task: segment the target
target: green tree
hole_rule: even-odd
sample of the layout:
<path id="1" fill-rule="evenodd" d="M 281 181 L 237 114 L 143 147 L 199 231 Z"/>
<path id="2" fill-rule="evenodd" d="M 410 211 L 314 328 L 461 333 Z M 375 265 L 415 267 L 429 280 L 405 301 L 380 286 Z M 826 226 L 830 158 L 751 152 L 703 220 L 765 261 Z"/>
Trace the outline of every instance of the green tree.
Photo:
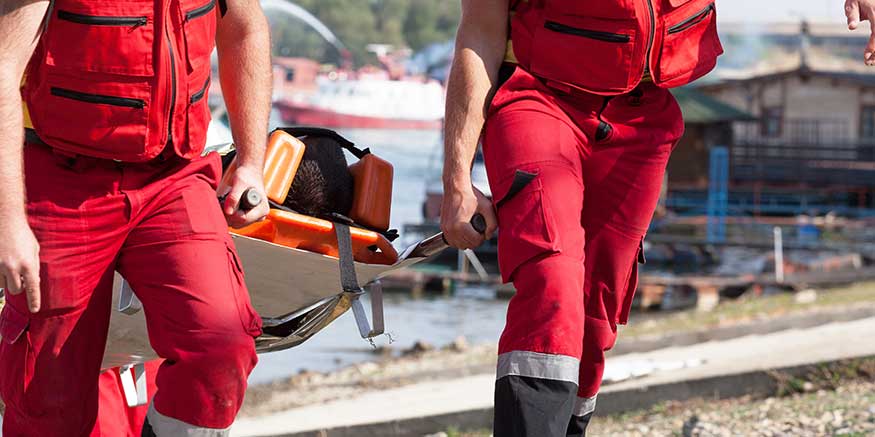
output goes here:
<path id="1" fill-rule="evenodd" d="M 373 42 L 379 43 L 390 44 L 397 46 L 407 46 L 406 38 L 403 32 L 404 21 L 407 15 L 409 7 L 409 0 L 373 0 L 372 7 L 376 22 L 376 31 L 379 39 Z"/>
<path id="2" fill-rule="evenodd" d="M 458 24 L 460 12 L 460 2 L 456 0 L 293 0 L 297 4 L 310 12 L 331 29 L 351 52 L 358 65 L 375 61 L 373 55 L 367 51 L 366 46 L 371 43 L 391 44 L 401 48 L 405 46 L 418 50 L 430 44 L 453 38 Z M 283 14 L 270 14 L 274 55 L 286 56 L 304 56 L 326 62 L 339 62 L 338 53 L 317 34 L 301 22 Z"/>
<path id="3" fill-rule="evenodd" d="M 410 0 L 410 5 L 404 24 L 404 32 L 407 43 L 413 50 L 419 50 L 432 43 L 443 42 L 454 37 L 458 24 L 461 11 L 460 2 L 456 1 L 426 0 Z"/>

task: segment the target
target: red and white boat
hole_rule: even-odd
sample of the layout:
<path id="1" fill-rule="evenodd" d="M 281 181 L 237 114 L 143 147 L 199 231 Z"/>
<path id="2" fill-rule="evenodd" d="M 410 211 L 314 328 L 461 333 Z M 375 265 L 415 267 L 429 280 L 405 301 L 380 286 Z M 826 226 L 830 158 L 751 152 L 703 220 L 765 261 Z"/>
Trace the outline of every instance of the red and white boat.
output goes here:
<path id="1" fill-rule="evenodd" d="M 304 91 L 300 75 L 289 69 L 300 70 L 301 65 L 293 66 L 289 62 L 279 61 L 277 66 L 286 70 L 285 74 L 274 75 L 292 81 L 297 84 L 280 84 L 277 90 L 286 90 L 275 97 L 274 105 L 286 125 L 313 125 L 334 128 L 355 128 L 432 130 L 441 128 L 444 111 L 444 88 L 438 81 L 417 77 L 409 77 L 378 68 L 364 69 L 353 72 L 333 71 L 315 76 L 315 87 Z"/>

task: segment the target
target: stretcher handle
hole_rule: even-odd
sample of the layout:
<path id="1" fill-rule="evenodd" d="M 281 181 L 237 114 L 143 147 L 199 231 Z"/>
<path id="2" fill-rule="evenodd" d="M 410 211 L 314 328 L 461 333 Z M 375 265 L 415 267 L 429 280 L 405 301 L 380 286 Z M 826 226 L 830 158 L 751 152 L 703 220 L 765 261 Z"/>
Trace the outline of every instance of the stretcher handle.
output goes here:
<path id="1" fill-rule="evenodd" d="M 238 209 L 243 212 L 248 212 L 262 202 L 262 196 L 253 186 L 245 190 L 242 195 L 238 205 Z M 221 206 L 224 207 L 224 205 L 227 195 L 217 197 Z"/>
<path id="2" fill-rule="evenodd" d="M 470 222 L 472 226 L 478 233 L 482 235 L 486 233 L 487 228 L 487 224 L 484 216 L 480 213 L 476 213 L 472 218 Z"/>
<path id="3" fill-rule="evenodd" d="M 239 209 L 244 212 L 248 212 L 254 208 L 262 202 L 261 194 L 252 187 L 246 189 L 241 197 L 239 204 Z"/>

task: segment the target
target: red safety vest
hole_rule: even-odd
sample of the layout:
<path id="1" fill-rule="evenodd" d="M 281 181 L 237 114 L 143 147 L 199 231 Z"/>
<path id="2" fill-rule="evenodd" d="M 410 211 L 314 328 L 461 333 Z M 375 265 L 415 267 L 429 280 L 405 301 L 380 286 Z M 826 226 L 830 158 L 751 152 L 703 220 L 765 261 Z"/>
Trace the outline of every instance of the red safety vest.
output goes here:
<path id="1" fill-rule="evenodd" d="M 214 48 L 217 15 L 215 0 L 139 0 L 117 1 L 54 0 L 46 27 L 28 67 L 27 78 L 22 91 L 35 131 L 42 141 L 59 150 L 88 156 L 132 162 L 147 161 L 159 155 L 168 146 L 179 156 L 186 158 L 197 156 L 204 148 L 210 116 L 207 100 L 211 69 L 210 57 Z"/>
<path id="2" fill-rule="evenodd" d="M 676 87 L 692 82 L 713 69 L 717 58 L 723 51 L 717 32 L 715 0 L 523 0 L 516 2 L 511 23 L 511 37 L 516 58 L 521 65 L 533 74 L 561 87 L 573 87 L 594 93 L 611 95 L 632 91 L 645 76 L 661 87 Z"/>

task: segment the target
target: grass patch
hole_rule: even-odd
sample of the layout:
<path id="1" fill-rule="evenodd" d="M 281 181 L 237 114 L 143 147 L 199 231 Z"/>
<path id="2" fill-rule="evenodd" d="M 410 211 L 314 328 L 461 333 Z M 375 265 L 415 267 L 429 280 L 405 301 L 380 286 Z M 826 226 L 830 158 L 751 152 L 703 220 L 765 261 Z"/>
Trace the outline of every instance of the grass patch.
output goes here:
<path id="1" fill-rule="evenodd" d="M 622 335 L 626 338 L 668 334 L 701 330 L 788 315 L 803 313 L 816 310 L 826 310 L 844 307 L 867 305 L 875 305 L 875 282 L 864 282 L 846 287 L 818 290 L 816 301 L 804 303 L 797 302 L 793 293 L 786 293 L 769 296 L 756 296 L 744 297 L 734 300 L 723 300 L 716 308 L 709 312 L 705 312 L 685 310 L 659 317 L 640 317 L 637 321 L 634 314 L 628 326 L 622 328 Z"/>
<path id="2" fill-rule="evenodd" d="M 834 363 L 822 364 L 801 376 L 795 376 L 780 372 L 771 372 L 771 376 L 775 379 L 777 386 L 775 395 L 780 397 L 820 390 L 835 390 L 845 383 L 858 380 L 869 381 L 875 380 L 875 358 L 858 358 Z"/>

